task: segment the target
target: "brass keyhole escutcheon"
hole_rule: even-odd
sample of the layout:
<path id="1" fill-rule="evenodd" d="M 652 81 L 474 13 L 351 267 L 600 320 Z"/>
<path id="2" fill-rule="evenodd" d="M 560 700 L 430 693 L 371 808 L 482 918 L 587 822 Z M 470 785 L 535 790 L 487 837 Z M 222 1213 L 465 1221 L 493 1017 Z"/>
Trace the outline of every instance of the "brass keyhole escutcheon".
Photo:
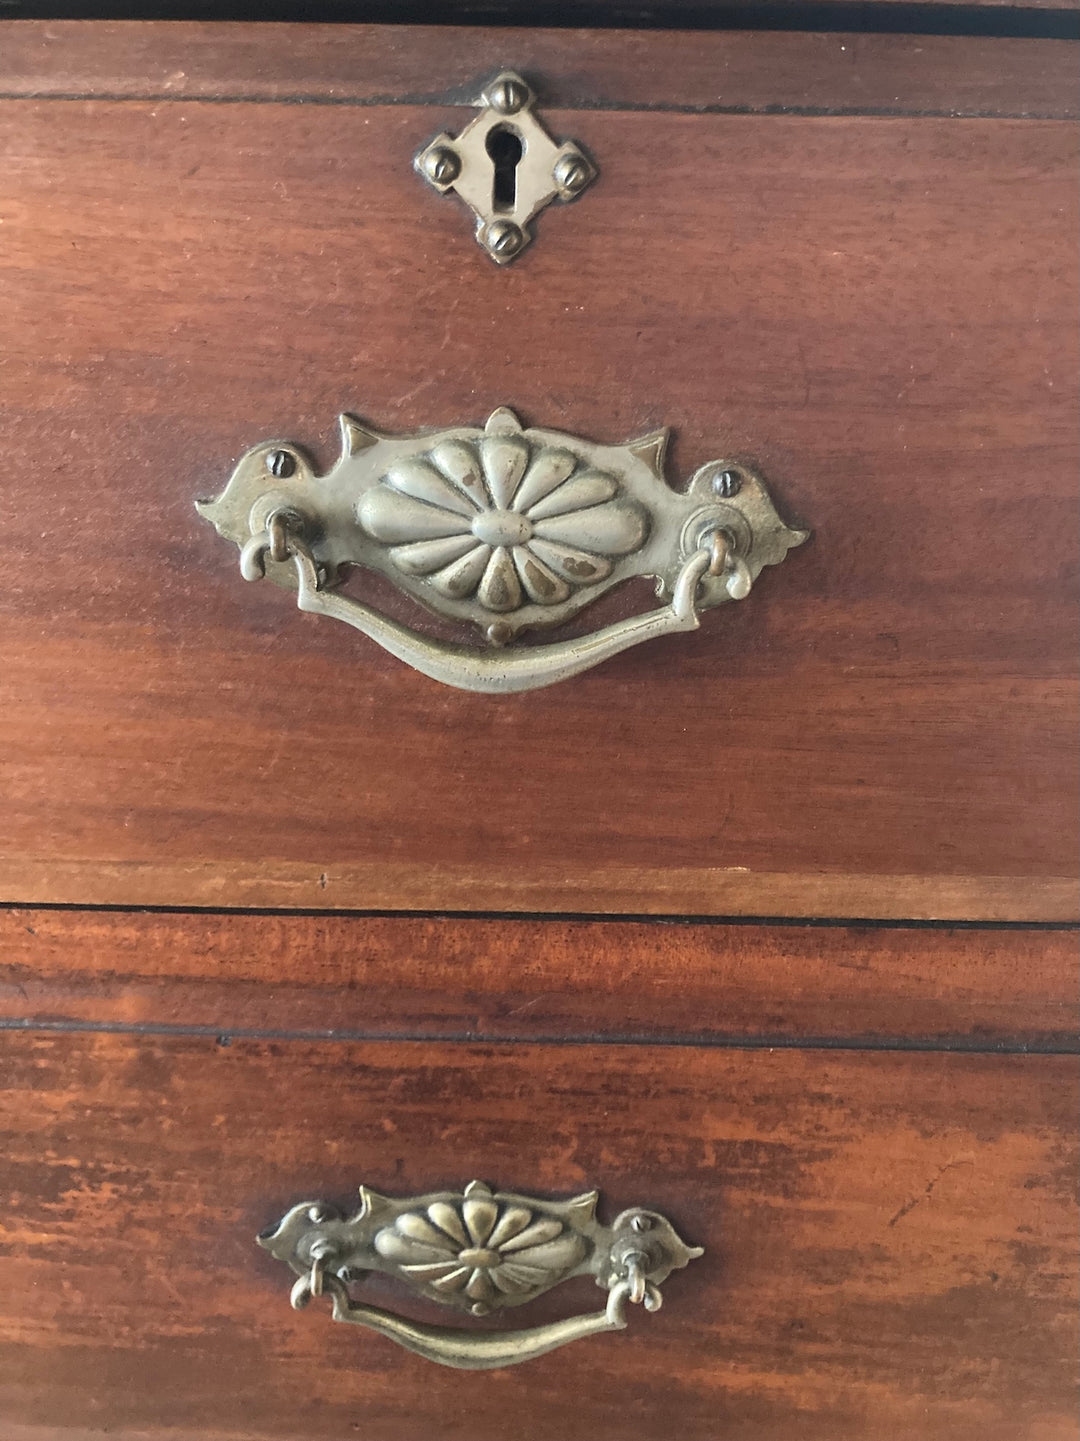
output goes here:
<path id="1" fill-rule="evenodd" d="M 442 194 L 454 191 L 476 216 L 476 239 L 495 263 L 502 266 L 513 262 L 533 240 L 532 220 L 552 202 L 572 203 L 587 189 L 597 175 L 595 166 L 576 141 L 555 141 L 535 114 L 535 95 L 525 80 L 514 72 L 504 72 L 489 83 L 480 99 L 481 109 L 457 136 L 443 132 L 416 154 L 413 164 L 429 185 Z"/>

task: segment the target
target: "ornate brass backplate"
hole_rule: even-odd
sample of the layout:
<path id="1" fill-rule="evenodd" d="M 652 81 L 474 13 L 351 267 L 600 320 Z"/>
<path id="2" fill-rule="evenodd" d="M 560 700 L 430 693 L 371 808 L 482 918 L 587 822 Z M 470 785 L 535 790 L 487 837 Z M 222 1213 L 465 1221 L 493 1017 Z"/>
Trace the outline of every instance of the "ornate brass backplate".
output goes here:
<path id="1" fill-rule="evenodd" d="M 247 452 L 217 500 L 197 503 L 200 513 L 241 549 L 241 574 L 297 590 L 299 608 L 346 621 L 419 670 L 450 685 L 475 691 L 508 692 L 530 689 L 567 678 L 643 640 L 698 627 L 700 611 L 746 597 L 759 574 L 808 537 L 781 521 L 762 480 L 748 464 L 717 459 L 698 470 L 683 493 L 672 490 L 664 480 L 665 429 L 613 447 L 559 432 L 523 426 L 512 412 L 500 408 L 482 428 L 466 426 L 396 437 L 380 434 L 347 415 L 341 417 L 342 455 L 328 474 L 319 476 L 297 446 L 272 440 Z M 356 565 L 378 572 L 438 615 L 479 627 L 489 649 L 438 643 L 335 591 L 347 567 Z M 514 648 L 524 632 L 563 624 L 613 587 L 636 576 L 654 576 L 662 607 L 573 640 Z"/>
<path id="2" fill-rule="evenodd" d="M 592 1191 L 560 1203 L 492 1190 L 476 1180 L 463 1190 L 393 1200 L 361 1186 L 359 1212 L 346 1217 L 324 1202 L 305 1202 L 291 1208 L 276 1226 L 258 1236 L 259 1244 L 300 1276 L 291 1291 L 292 1305 L 298 1309 L 324 1293 L 331 1298 L 333 1319 L 365 1326 L 438 1363 L 463 1369 L 488 1369 L 516 1364 L 588 1335 L 626 1327 L 625 1302 L 644 1303 L 646 1311 L 660 1309 L 660 1287 L 672 1272 L 704 1253 L 685 1244 L 661 1214 L 641 1208 L 623 1211 L 609 1227 L 597 1219 L 598 1192 Z M 527 1303 L 564 1280 L 590 1274 L 608 1296 L 603 1310 L 528 1330 L 480 1332 L 422 1325 L 352 1300 L 348 1288 L 372 1271 L 391 1275 L 428 1300 L 479 1316 Z"/>

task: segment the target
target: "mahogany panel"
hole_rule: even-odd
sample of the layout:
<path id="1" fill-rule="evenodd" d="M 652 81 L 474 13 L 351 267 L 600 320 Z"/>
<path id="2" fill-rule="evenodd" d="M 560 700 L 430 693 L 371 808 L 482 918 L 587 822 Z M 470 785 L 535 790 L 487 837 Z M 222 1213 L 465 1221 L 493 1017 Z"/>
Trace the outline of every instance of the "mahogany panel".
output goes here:
<path id="1" fill-rule="evenodd" d="M 6 1434 L 69 1438 L 90 1426 L 121 1441 L 159 1437 L 427 1439 L 625 1441 L 625 1436 L 820 1441 L 1065 1441 L 1074 1434 L 1076 1063 L 1067 1058 L 564 1047 L 282 1043 L 28 1034 L 4 1037 L 2 1133 L 4 1287 L 0 1297 L 0 1411 Z M 666 1284 L 664 1310 L 619 1335 L 591 1339 L 513 1370 L 477 1375 L 442 1370 L 319 1314 L 289 1310 L 288 1273 L 254 1246 L 254 1234 L 295 1201 L 323 1196 L 346 1202 L 359 1181 L 403 1195 L 472 1178 L 557 1195 L 600 1186 L 607 1206 L 657 1204 L 707 1255 Z M 529 1307 L 534 1323 L 597 1305 L 593 1284 L 576 1281 Z"/>
<path id="2" fill-rule="evenodd" d="M 279 99 L 325 103 L 472 103 L 478 83 L 508 64 L 534 78 L 545 103 L 569 107 L 640 108 L 970 115 L 991 114 L 1059 117 L 1076 115 L 1075 46 L 1066 40 L 966 36 L 827 34 L 727 30 L 719 33 L 395 25 L 354 25 L 23 21 L 6 24 L 0 67 L 0 95 Z"/>
<path id="3" fill-rule="evenodd" d="M 1076 915 L 1075 308 L 1075 130 L 1059 123 L 555 112 L 551 124 L 595 149 L 605 177 L 581 204 L 541 219 L 542 239 L 506 273 L 482 256 L 458 207 L 422 190 L 407 161 L 424 137 L 461 117 L 450 108 L 17 100 L 0 105 L 5 168 L 0 276 L 6 478 L 2 654 L 0 895 L 8 901 L 1060 919 Z M 553 691 L 494 700 L 437 688 L 341 626 L 297 613 L 280 592 L 240 581 L 234 552 L 195 516 L 192 500 L 220 486 L 235 455 L 266 435 L 289 434 L 328 459 L 336 411 L 358 409 L 388 430 L 480 419 L 501 402 L 536 420 L 612 441 L 672 423 L 676 477 L 723 451 L 756 455 L 788 516 L 816 533 L 743 604 L 709 616 L 698 633 L 642 648 Z"/>
<path id="4" fill-rule="evenodd" d="M 9 1024 L 201 1029 L 233 1035 L 247 1031 L 521 1039 L 653 1038 L 750 1041 L 1072 1048 L 1077 1042 L 1076 934 L 1067 931 L 722 925 L 468 918 L 165 914 L 16 910 L 0 912 L 0 1017 Z"/>

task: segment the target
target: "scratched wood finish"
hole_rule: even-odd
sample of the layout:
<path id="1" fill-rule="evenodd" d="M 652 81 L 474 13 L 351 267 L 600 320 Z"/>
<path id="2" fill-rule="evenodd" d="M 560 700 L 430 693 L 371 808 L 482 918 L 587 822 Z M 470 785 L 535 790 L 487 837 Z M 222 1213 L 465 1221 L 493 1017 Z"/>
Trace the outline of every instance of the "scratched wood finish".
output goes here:
<path id="1" fill-rule="evenodd" d="M 6 25 L 0 64 L 0 95 L 277 99 L 326 103 L 472 101 L 486 76 L 510 64 L 534 78 L 545 104 L 568 107 L 651 108 L 969 115 L 980 114 L 1062 117 L 1076 115 L 1075 47 L 1071 42 L 970 36 L 822 34 L 787 32 L 658 33 L 646 30 L 605 31 L 396 25 L 247 25 L 242 23 L 24 22 Z"/>
<path id="2" fill-rule="evenodd" d="M 0 1018 L 11 1024 L 134 1025 L 147 1028 L 201 1028 L 223 1033 L 257 1030 L 514 1039 L 635 1037 L 789 1042 L 810 1037 L 853 1045 L 865 1041 L 968 1046 L 1076 1047 L 1076 934 L 1058 931 L 661 924 L 456 918 L 130 914 L 14 909 L 0 913 Z"/>
<path id="3" fill-rule="evenodd" d="M 1074 365 L 1076 133 L 1066 123 L 551 111 L 553 129 L 577 135 L 600 156 L 605 178 L 581 204 L 542 217 L 537 246 L 506 273 L 482 256 L 458 207 L 422 189 L 407 161 L 424 137 L 462 121 L 458 108 L 27 100 L 0 103 L 5 446 L 0 898 L 46 902 L 1064 919 L 1076 915 Z M 493 700 L 435 687 L 342 626 L 297 613 L 283 593 L 240 581 L 234 552 L 194 515 L 192 499 L 215 489 L 248 443 L 285 433 L 329 459 L 336 412 L 350 407 L 393 431 L 481 418 L 501 402 L 531 419 L 610 441 L 672 423 L 675 478 L 724 451 L 756 456 L 790 519 L 813 526 L 814 541 L 764 577 L 747 603 L 708 615 L 699 633 L 642 648 L 551 692 Z"/>
<path id="4" fill-rule="evenodd" d="M 625 1441 L 625 1437 L 799 1441 L 1064 1441 L 1074 1435 L 1076 1062 L 1070 1058 L 559 1047 L 284 1043 L 26 1034 L 2 1038 L 5 1287 L 0 1294 L 0 1412 L 6 1426 L 65 1441 L 90 1424 L 120 1441 L 155 1436 L 423 1441 L 433 1436 L 481 1441 Z M 478 1377 L 439 1369 L 379 1339 L 288 1308 L 289 1273 L 255 1248 L 253 1235 L 296 1201 L 326 1197 L 346 1203 L 360 1181 L 405 1195 L 472 1178 L 557 1195 L 600 1186 L 608 1212 L 636 1202 L 660 1206 L 707 1256 L 668 1281 L 660 1314 L 634 1317 L 629 1333 L 581 1342 L 520 1368 Z M 556 1289 L 529 1310 L 534 1323 L 597 1306 L 591 1282 Z"/>

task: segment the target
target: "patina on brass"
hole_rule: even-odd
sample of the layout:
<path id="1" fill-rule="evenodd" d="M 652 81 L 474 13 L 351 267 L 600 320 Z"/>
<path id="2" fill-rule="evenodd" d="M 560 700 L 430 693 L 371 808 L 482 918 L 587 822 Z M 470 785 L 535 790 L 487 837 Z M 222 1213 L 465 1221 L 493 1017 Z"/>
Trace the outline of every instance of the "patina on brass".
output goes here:
<path id="1" fill-rule="evenodd" d="M 576 142 L 556 143 L 534 113 L 535 96 L 526 81 L 512 71 L 502 72 L 487 86 L 479 102 L 481 110 L 456 138 L 442 132 L 416 155 L 414 165 L 419 174 L 441 194 L 453 190 L 476 214 L 476 241 L 499 266 L 515 260 L 533 240 L 532 219 L 553 201 L 569 202 L 578 198 L 597 176 L 596 167 Z"/>
<path id="2" fill-rule="evenodd" d="M 656 431 L 620 445 L 602 445 L 561 432 L 524 427 L 511 411 L 499 408 L 484 424 L 401 436 L 382 435 L 347 415 L 341 417 L 342 455 L 327 475 L 319 475 L 297 447 L 275 440 L 248 451 L 217 500 L 198 503 L 199 512 L 240 549 L 241 574 L 248 580 L 266 579 L 296 592 L 298 607 L 348 623 L 424 674 L 460 689 L 498 693 L 528 690 L 568 678 L 646 639 L 698 627 L 700 611 L 746 597 L 764 567 L 777 564 L 808 535 L 782 522 L 759 475 L 746 463 L 718 460 L 701 467 L 681 493 L 663 478 L 667 431 Z M 489 649 L 439 643 L 337 590 L 348 566 L 371 569 L 444 618 L 472 624 L 481 630 Z M 662 606 L 573 639 L 514 649 L 525 632 L 564 624 L 610 589 L 639 575 L 653 577 Z"/>
<path id="3" fill-rule="evenodd" d="M 347 1218 L 325 1202 L 304 1202 L 289 1210 L 276 1227 L 258 1236 L 259 1243 L 299 1276 L 291 1291 L 291 1304 L 299 1310 L 315 1297 L 330 1296 L 333 1319 L 364 1326 L 435 1362 L 460 1369 L 490 1369 L 517 1364 L 586 1336 L 625 1328 L 627 1300 L 655 1312 L 661 1305 L 660 1287 L 672 1272 L 703 1254 L 701 1248 L 687 1246 L 661 1214 L 641 1208 L 625 1210 L 607 1227 L 596 1218 L 597 1191 L 557 1203 L 493 1190 L 476 1180 L 460 1192 L 441 1192 L 395 1200 L 360 1187 L 361 1209 Z M 425 1298 L 477 1316 L 526 1303 L 570 1277 L 590 1274 L 608 1295 L 602 1310 L 526 1330 L 479 1332 L 416 1323 L 352 1299 L 348 1287 L 372 1271 L 390 1274 Z"/>

